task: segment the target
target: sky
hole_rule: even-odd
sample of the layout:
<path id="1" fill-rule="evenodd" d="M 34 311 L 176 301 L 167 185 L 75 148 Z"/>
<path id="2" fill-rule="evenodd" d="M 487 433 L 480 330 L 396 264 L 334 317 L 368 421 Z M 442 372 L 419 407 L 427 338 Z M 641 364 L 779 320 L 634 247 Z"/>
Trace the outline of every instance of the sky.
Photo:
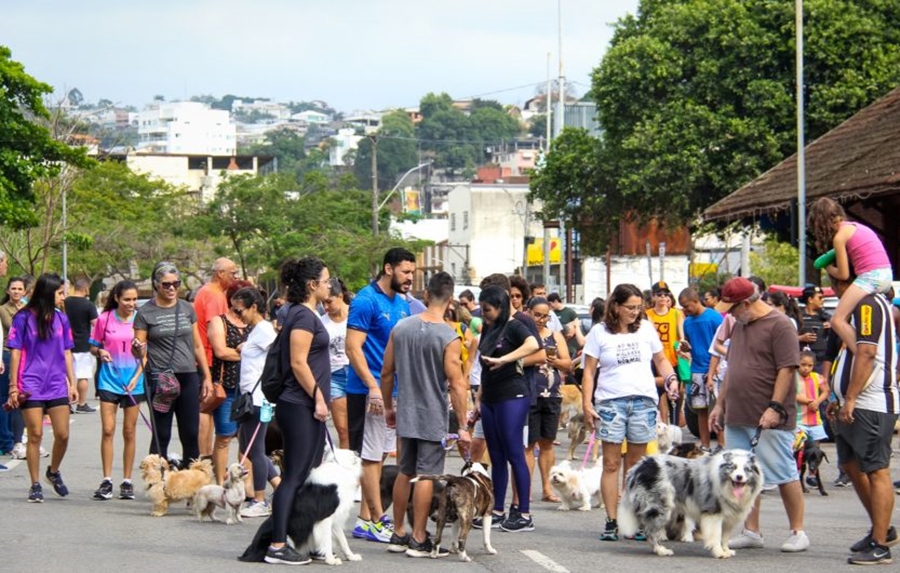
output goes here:
<path id="1" fill-rule="evenodd" d="M 5 0 L 0 25 L 0 44 L 10 47 L 13 59 L 23 64 L 27 73 L 55 87 L 55 95 L 77 87 L 89 103 L 105 98 L 119 105 L 143 106 L 159 94 L 171 101 L 202 94 L 265 97 L 278 101 L 323 100 L 342 113 L 416 106 L 423 94 L 445 92 L 458 99 L 476 96 L 509 104 L 523 104 L 547 78 L 547 53 L 552 54 L 552 75 L 557 76 L 559 55 L 557 5 L 561 3 L 564 74 L 580 96 L 589 89 L 591 71 L 598 65 L 612 37 L 613 25 L 620 17 L 637 11 L 638 0 L 279 0 L 152 0 L 140 2 L 101 0 Z"/>

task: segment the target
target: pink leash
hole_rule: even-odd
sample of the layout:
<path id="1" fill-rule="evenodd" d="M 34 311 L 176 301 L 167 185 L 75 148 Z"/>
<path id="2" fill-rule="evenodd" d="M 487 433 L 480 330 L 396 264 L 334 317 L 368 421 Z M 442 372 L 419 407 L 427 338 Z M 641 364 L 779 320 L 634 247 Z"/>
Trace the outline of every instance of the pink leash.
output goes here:
<path id="1" fill-rule="evenodd" d="M 239 463 L 243 466 L 245 463 L 249 454 L 249 452 L 257 436 L 262 423 L 263 422 L 259 421 L 248 443 L 241 459 Z"/>
<path id="2" fill-rule="evenodd" d="M 584 456 L 582 465 L 582 469 L 584 469 L 587 463 L 588 458 L 595 443 L 595 434 L 596 430 L 591 432 L 588 443 L 588 446 Z"/>

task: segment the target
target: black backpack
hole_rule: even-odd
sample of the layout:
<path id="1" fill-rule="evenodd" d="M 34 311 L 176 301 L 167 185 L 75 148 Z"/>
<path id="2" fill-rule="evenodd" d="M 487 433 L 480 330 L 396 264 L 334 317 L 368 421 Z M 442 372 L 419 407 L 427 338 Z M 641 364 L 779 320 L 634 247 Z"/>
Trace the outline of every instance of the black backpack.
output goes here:
<path id="1" fill-rule="evenodd" d="M 275 404 L 279 398 L 284 388 L 283 372 L 281 364 L 282 345 L 285 339 L 284 334 L 286 326 L 292 310 L 293 304 L 288 310 L 286 319 L 284 324 L 267 352 L 266 358 L 260 378 L 260 383 L 261 389 L 267 401 L 272 404 Z"/>

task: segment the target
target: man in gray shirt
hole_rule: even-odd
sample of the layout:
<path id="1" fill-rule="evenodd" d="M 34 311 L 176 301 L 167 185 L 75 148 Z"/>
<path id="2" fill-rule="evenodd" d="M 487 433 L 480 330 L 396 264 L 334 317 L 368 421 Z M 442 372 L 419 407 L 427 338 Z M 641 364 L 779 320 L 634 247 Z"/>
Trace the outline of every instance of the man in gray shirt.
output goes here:
<path id="1" fill-rule="evenodd" d="M 431 505 L 433 481 L 418 482 L 413 497 L 414 519 L 412 536 L 405 534 L 405 519 L 411 479 L 417 475 L 443 474 L 445 451 L 442 442 L 447 436 L 449 417 L 447 399 L 448 385 L 454 414 L 459 422 L 459 442 L 466 449 L 471 439 L 466 429 L 466 410 L 467 382 L 463 375 L 461 358 L 462 344 L 456 332 L 445 323 L 444 315 L 453 297 L 453 279 L 447 272 L 438 272 L 430 279 L 425 296 L 426 311 L 402 320 L 394 328 L 385 351 L 381 380 L 387 426 L 394 426 L 401 441 L 400 473 L 395 483 L 393 494 L 395 528 L 388 549 L 392 552 L 403 552 L 412 557 L 429 557 L 433 546 L 426 532 L 426 525 Z M 392 399 L 395 373 L 399 387 L 396 405 Z"/>

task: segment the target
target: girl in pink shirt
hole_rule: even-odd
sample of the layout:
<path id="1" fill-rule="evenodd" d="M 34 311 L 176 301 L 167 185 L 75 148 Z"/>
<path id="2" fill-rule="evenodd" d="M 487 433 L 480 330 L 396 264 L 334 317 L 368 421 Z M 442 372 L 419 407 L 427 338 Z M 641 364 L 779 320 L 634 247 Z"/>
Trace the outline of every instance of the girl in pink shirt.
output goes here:
<path id="1" fill-rule="evenodd" d="M 856 339 L 854 328 L 849 324 L 849 316 L 866 295 L 889 291 L 893 275 L 890 261 L 882 243 L 871 229 L 861 224 L 847 221 L 843 208 L 835 201 L 829 198 L 820 198 L 810 208 L 808 223 L 820 252 L 824 252 L 833 247 L 836 258 L 835 263 L 825 268 L 829 275 L 842 280 L 849 279 L 851 267 L 857 277 L 840 299 L 831 321 L 832 330 L 839 335 L 847 349 L 855 353 Z"/>

